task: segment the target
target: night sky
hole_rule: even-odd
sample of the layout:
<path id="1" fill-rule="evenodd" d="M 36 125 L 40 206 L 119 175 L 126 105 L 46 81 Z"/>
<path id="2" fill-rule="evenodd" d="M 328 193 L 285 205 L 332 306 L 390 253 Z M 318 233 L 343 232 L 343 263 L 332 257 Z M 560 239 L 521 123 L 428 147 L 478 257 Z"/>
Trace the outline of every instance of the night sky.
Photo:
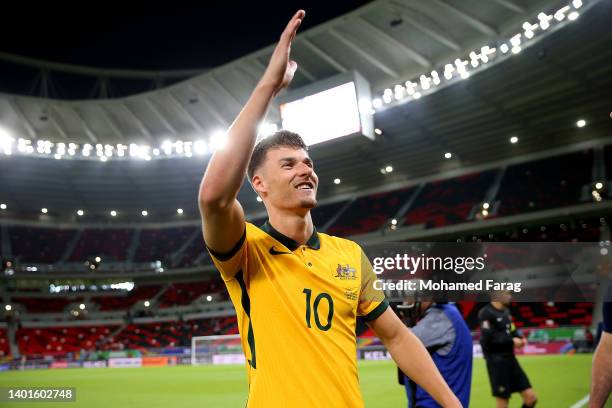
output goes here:
<path id="1" fill-rule="evenodd" d="M 266 46 L 276 41 L 285 24 L 297 9 L 304 8 L 308 12 L 302 30 L 314 26 L 355 9 L 370 1 L 296 1 L 272 2 L 259 1 L 243 2 L 230 1 L 216 2 L 202 1 L 197 3 L 163 2 L 139 3 L 125 0 L 121 2 L 86 2 L 74 3 L 54 1 L 36 3 L 22 2 L 9 10 L 3 10 L 0 28 L 0 50 L 46 60 L 107 68 L 146 69 L 154 70 L 214 67 Z"/>

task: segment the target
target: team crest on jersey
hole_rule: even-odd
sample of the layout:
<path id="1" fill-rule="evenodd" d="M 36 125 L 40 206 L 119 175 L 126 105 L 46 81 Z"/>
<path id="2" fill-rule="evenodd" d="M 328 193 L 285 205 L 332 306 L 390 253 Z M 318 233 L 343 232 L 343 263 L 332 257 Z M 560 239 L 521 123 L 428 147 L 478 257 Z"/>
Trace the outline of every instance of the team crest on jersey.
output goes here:
<path id="1" fill-rule="evenodd" d="M 352 267 L 348 264 L 344 265 L 338 264 L 335 273 L 334 277 L 337 278 L 341 280 L 356 280 L 356 269 Z"/>

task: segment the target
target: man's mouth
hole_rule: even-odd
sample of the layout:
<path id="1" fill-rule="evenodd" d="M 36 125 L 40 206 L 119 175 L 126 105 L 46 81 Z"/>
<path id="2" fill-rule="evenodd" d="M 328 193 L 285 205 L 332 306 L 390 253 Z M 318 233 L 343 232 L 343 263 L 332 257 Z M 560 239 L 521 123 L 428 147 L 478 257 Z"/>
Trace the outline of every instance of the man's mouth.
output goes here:
<path id="1" fill-rule="evenodd" d="M 314 189 L 314 185 L 312 182 L 306 181 L 305 182 L 297 183 L 299 184 L 295 185 L 295 188 L 299 190 L 308 190 L 312 191 Z"/>

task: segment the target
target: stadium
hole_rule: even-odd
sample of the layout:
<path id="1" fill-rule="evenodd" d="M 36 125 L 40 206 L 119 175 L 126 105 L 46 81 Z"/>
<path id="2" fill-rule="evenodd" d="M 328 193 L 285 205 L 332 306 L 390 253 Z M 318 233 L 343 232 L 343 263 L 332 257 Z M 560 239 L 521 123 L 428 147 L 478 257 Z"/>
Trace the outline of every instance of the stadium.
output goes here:
<path id="1" fill-rule="evenodd" d="M 471 269 L 453 274 L 461 282 L 421 282 L 421 290 L 454 302 L 470 332 L 473 356 L 470 407 L 495 407 L 481 343 L 484 334 L 479 315 L 489 300 L 484 291 L 515 290 L 509 308 L 514 326 L 528 342 L 515 352 L 538 396 L 538 407 L 587 407 L 589 400 L 593 354 L 602 330 L 602 304 L 612 301 L 604 291 L 610 279 L 610 227 L 612 200 L 612 3 L 607 0 L 430 0 L 372 0 L 339 5 L 295 4 L 249 6 L 238 19 L 245 32 L 223 34 L 232 8 L 205 6 L 164 15 L 177 28 L 205 15 L 211 25 L 200 39 L 221 50 L 252 36 L 220 58 L 209 60 L 187 34 L 172 39 L 182 44 L 148 60 L 129 44 L 101 45 L 110 31 L 56 56 L 11 44 L 0 50 L 0 385 L 2 406 L 38 406 L 36 398 L 21 398 L 20 390 L 63 390 L 54 407 L 234 407 L 246 405 L 250 387 L 244 367 L 254 367 L 254 342 L 261 365 L 261 320 L 249 317 L 247 338 L 242 312 L 248 292 L 242 282 L 242 303 L 236 301 L 204 241 L 197 191 L 212 156 L 228 147 L 228 131 L 264 74 L 285 24 L 299 7 L 308 14 L 293 41 L 290 55 L 299 64 L 292 81 L 274 100 L 257 132 L 262 141 L 284 128 L 302 135 L 318 176 L 317 204 L 310 212 L 316 232 L 357 242 L 374 264 L 378 255 L 384 268 L 375 272 L 393 309 L 400 317 L 413 273 L 383 263 L 399 252 L 436 256 L 484 256 L 494 275 L 477 276 L 485 284 L 480 294 L 467 294 Z M 366 407 L 408 406 L 390 350 L 365 318 L 358 317 L 354 329 L 359 385 Z M 250 226 L 268 225 L 267 205 L 246 181 L 236 195 Z M 326 293 L 316 296 L 311 315 L 310 294 L 305 288 L 308 328 L 325 332 L 331 328 L 335 305 Z M 158 18 L 136 8 L 125 18 L 137 25 L 155 40 Z M 347 286 L 355 276 L 355 269 L 338 261 L 327 272 Z M 509 406 L 521 407 L 521 397 L 513 396 Z M 270 247 L 270 256 L 288 254 Z M 113 45 L 121 62 L 112 62 Z"/>

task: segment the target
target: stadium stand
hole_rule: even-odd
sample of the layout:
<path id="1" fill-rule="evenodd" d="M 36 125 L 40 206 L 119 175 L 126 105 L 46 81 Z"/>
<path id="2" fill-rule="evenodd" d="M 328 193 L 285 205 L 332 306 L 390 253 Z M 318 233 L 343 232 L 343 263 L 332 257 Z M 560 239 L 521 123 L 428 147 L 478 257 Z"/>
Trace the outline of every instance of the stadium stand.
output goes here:
<path id="1" fill-rule="evenodd" d="M 338 202 L 321 205 L 314 208 L 311 213 L 314 225 L 321 229 L 341 210 L 345 207 L 349 200 L 343 200 Z"/>
<path id="2" fill-rule="evenodd" d="M 128 250 L 134 230 L 125 229 L 89 229 L 83 231 L 79 241 L 70 257 L 70 261 L 84 261 L 99 256 L 105 261 L 109 260 L 120 261 L 126 260 Z"/>
<path id="3" fill-rule="evenodd" d="M 179 227 L 175 228 L 155 229 L 143 229 L 140 235 L 140 242 L 135 254 L 135 262 L 148 262 L 156 260 L 160 260 L 166 263 L 170 260 L 170 256 L 178 250 L 196 230 L 200 229 L 196 227 Z"/>
<path id="4" fill-rule="evenodd" d="M 107 326 L 93 325 L 91 326 L 63 327 L 31 328 L 21 328 L 17 330 L 17 336 L 19 349 L 21 354 L 31 357 L 38 355 L 62 355 L 79 352 L 84 349 L 89 350 L 95 349 L 97 345 L 118 326 Z"/>
<path id="5" fill-rule="evenodd" d="M 492 182 L 494 175 L 493 170 L 435 182 L 427 184 L 405 217 L 405 224 L 410 225 L 424 224 L 428 227 L 438 227 L 467 221 L 469 215 L 473 207 L 479 202 L 483 201 L 486 190 Z"/>
<path id="6" fill-rule="evenodd" d="M 199 282 L 173 283 L 163 294 L 159 300 L 159 307 L 171 307 L 179 305 L 187 305 L 201 296 L 205 294 L 211 294 L 221 291 L 224 293 L 226 292 L 221 281 L 215 278 L 215 279 Z"/>
<path id="7" fill-rule="evenodd" d="M 181 267 L 188 267 L 203 263 L 208 259 L 208 254 L 206 250 L 202 234 L 198 234 L 195 237 L 183 252 L 181 257 L 176 266 Z"/>
<path id="8" fill-rule="evenodd" d="M 7 334 L 7 330 L 3 328 L 0 328 L 0 359 L 1 359 L 10 355 L 10 347 L 9 340 Z"/>
<path id="9" fill-rule="evenodd" d="M 56 313 L 61 312 L 72 302 L 78 302 L 82 301 L 82 298 L 70 299 L 68 297 L 58 296 L 50 298 L 51 297 L 30 297 L 20 296 L 18 297 L 13 297 L 12 301 L 24 306 L 29 313 Z"/>
<path id="10" fill-rule="evenodd" d="M 189 320 L 174 322 L 161 322 L 141 324 L 132 324 L 128 325 L 119 333 L 113 338 L 110 347 L 116 347 L 117 342 L 121 344 L 126 348 L 135 349 L 139 349 L 153 347 L 167 347 L 190 346 L 191 336 L 202 336 L 218 334 L 234 334 L 238 333 L 236 316 L 217 318 Z"/>
<path id="11" fill-rule="evenodd" d="M 98 309 L 102 311 L 117 310 L 127 310 L 139 301 L 151 299 L 162 290 L 162 285 L 154 285 L 138 285 L 130 292 L 119 295 L 110 293 L 104 296 L 95 296 L 90 299 L 101 307 Z"/>
<path id="12" fill-rule="evenodd" d="M 366 233 L 379 229 L 384 226 L 384 223 L 393 217 L 401 207 L 411 196 L 414 192 L 415 188 L 406 188 L 389 192 L 381 193 L 360 197 L 354 200 L 327 231 L 330 235 L 347 236 Z"/>
<path id="13" fill-rule="evenodd" d="M 63 229 L 41 228 L 13 226 L 15 227 L 9 227 L 9 234 L 13 253 L 16 254 L 16 259 L 23 263 L 54 263 L 60 260 L 68 244 L 76 232 L 74 229 Z"/>
<path id="14" fill-rule="evenodd" d="M 512 166 L 507 169 L 499 193 L 499 199 L 501 203 L 498 215 L 509 215 L 582 203 L 581 195 L 582 187 L 591 183 L 593 153 L 589 150 Z"/>

